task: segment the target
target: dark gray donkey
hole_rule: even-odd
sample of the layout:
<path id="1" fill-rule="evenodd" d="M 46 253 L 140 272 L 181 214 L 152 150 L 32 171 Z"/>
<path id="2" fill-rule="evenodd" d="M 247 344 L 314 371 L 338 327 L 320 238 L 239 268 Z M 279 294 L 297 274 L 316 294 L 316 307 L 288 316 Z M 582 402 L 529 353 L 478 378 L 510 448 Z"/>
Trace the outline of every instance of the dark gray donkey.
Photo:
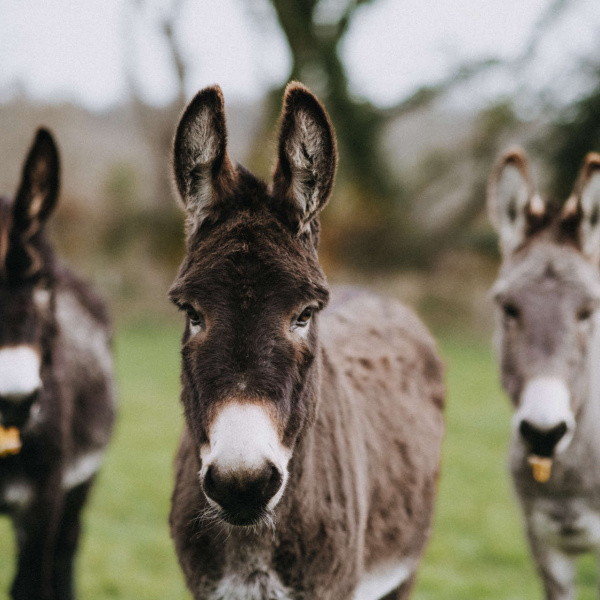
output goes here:
<path id="1" fill-rule="evenodd" d="M 14 600 L 69 600 L 73 598 L 73 561 L 78 541 L 81 512 L 111 432 L 114 415 L 109 323 L 103 306 L 87 287 L 57 260 L 45 237 L 45 223 L 56 205 L 59 183 L 59 160 L 56 147 L 49 131 L 40 129 L 25 163 L 21 183 L 14 201 L 0 196 L 0 511 L 9 514 L 15 526 L 18 552 L 18 566 L 11 593 Z"/>
<path id="2" fill-rule="evenodd" d="M 320 212 L 331 193 L 336 165 L 336 143 L 328 116 L 318 100 L 303 86 L 294 82 L 286 89 L 275 171 L 270 187 L 228 158 L 223 98 L 218 86 L 202 90 L 189 105 L 180 122 L 174 144 L 175 179 L 188 217 L 187 253 L 169 296 L 187 315 L 182 344 L 182 398 L 186 423 L 176 461 L 176 484 L 172 503 L 171 530 L 188 586 L 197 600 L 368 600 L 408 598 L 430 532 L 443 431 L 443 371 L 432 338 L 415 316 L 397 302 L 358 292 L 345 292 L 325 311 L 330 292 L 317 258 Z"/>
<path id="3" fill-rule="evenodd" d="M 600 310 L 600 273 L 598 269 L 600 254 L 600 155 L 590 154 L 586 160 L 573 193 L 562 209 L 552 209 L 536 194 L 524 154 L 519 149 L 502 156 L 491 177 L 488 197 L 490 216 L 500 235 L 503 262 L 493 293 L 499 309 L 498 340 L 503 384 L 515 407 L 511 453 L 511 469 L 515 487 L 524 513 L 528 539 L 549 600 L 574 599 L 574 559 L 580 552 L 600 552 Z"/>

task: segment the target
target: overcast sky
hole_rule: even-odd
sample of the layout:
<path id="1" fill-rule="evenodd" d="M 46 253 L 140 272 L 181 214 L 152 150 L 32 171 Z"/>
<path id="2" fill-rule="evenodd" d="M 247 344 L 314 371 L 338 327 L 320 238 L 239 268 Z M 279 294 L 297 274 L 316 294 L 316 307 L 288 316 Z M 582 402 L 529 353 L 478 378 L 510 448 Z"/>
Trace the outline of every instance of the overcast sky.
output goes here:
<path id="1" fill-rule="evenodd" d="M 74 101 L 94 109 L 104 109 L 126 98 L 125 60 L 133 61 L 141 88 L 149 101 L 159 104 L 168 100 L 173 92 L 173 81 L 163 42 L 154 17 L 170 0 L 150 0 L 146 12 L 134 11 L 126 0 L 0 0 L 0 100 L 9 98 L 20 87 L 36 98 L 45 101 Z M 522 52 L 537 19 L 553 0 L 377 0 L 359 10 L 342 48 L 354 91 L 384 106 L 397 100 L 420 84 L 434 82 L 461 60 L 487 56 L 516 57 Z M 290 65 L 289 51 L 267 0 L 186 0 L 177 31 L 190 69 L 188 95 L 208 84 L 219 82 L 228 98 L 239 100 L 258 98 L 270 87 L 286 80 Z M 596 0 L 575 0 L 574 6 L 539 49 L 539 54 L 527 77 L 531 86 L 552 82 L 563 87 L 577 85 L 569 79 L 576 57 L 600 50 L 600 2 Z M 337 0 L 324 0 L 323 14 L 336 11 Z M 499 79 L 497 85 L 509 91 L 514 82 Z"/>

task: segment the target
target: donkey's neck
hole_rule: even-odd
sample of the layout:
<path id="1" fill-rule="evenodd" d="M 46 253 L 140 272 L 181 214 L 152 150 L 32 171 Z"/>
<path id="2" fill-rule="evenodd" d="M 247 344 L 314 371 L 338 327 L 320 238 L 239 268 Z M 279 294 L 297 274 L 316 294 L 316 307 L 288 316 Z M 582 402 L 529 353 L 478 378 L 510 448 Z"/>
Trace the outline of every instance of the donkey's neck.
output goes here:
<path id="1" fill-rule="evenodd" d="M 227 575 L 221 579 L 213 597 L 220 599 L 229 600 L 235 598 L 243 598 L 249 600 L 292 600 L 293 595 L 283 583 L 277 573 L 273 568 L 273 545 L 275 537 L 273 532 L 265 530 L 258 532 L 233 528 L 227 534 L 227 542 L 224 555 L 225 564 L 223 570 Z"/>
<path id="2" fill-rule="evenodd" d="M 285 531 L 294 535 L 301 531 L 303 540 L 311 540 L 316 545 L 310 550 L 323 555 L 323 560 L 329 560 L 323 547 L 334 539 L 345 539 L 344 543 L 352 547 L 357 571 L 362 564 L 364 539 L 362 533 L 366 526 L 367 496 L 359 491 L 366 490 L 365 471 L 364 404 L 353 401 L 354 396 L 347 387 L 349 383 L 340 374 L 330 361 L 326 347 L 322 345 L 319 357 L 319 379 L 314 391 L 318 396 L 315 420 L 309 427 L 295 448 L 290 464 L 290 475 L 287 489 L 282 499 L 277 524 L 278 533 Z"/>

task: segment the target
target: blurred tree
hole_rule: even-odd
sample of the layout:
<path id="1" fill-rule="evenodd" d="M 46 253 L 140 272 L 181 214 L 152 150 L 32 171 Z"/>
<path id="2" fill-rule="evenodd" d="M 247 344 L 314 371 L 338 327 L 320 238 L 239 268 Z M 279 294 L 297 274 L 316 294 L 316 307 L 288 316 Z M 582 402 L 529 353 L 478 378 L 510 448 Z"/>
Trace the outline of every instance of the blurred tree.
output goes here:
<path id="1" fill-rule="evenodd" d="M 121 222 L 112 224 L 112 233 L 105 242 L 115 250 L 124 247 L 123 243 L 115 244 L 115 238 L 146 238 L 146 244 L 156 259 L 172 267 L 178 263 L 183 251 L 183 242 L 181 234 L 183 217 L 173 198 L 171 167 L 172 142 L 175 124 L 185 105 L 185 88 L 188 71 L 175 31 L 184 0 L 173 0 L 162 4 L 159 12 L 153 11 L 150 0 L 130 0 L 130 9 L 135 13 L 124 29 L 123 42 L 125 46 L 126 72 L 130 101 L 141 132 L 144 136 L 152 153 L 153 165 L 152 172 L 155 176 L 153 197 L 141 207 L 137 207 L 134 212 L 120 211 Z M 143 23 L 145 11 L 163 36 L 168 59 L 175 77 L 175 88 L 172 101 L 162 106 L 154 106 L 145 100 L 141 84 L 137 77 L 135 38 L 131 30 L 131 21 Z"/>
<path id="2" fill-rule="evenodd" d="M 348 174 L 353 174 L 354 186 L 375 205 L 399 193 L 397 184 L 390 174 L 380 148 L 380 134 L 388 119 L 387 115 L 366 101 L 359 101 L 351 96 L 345 68 L 338 54 L 338 47 L 347 31 L 357 8 L 374 0 L 357 0 L 346 2 L 343 8 L 338 7 L 336 19 L 324 21 L 318 18 L 319 0 L 272 0 L 281 27 L 288 41 L 292 56 L 292 68 L 288 79 L 303 81 L 325 100 L 336 128 L 340 149 L 344 156 L 343 169 Z M 273 92 L 274 105 L 279 109 L 283 87 Z"/>
<path id="3" fill-rule="evenodd" d="M 287 39 L 292 57 L 292 66 L 288 79 L 302 81 L 317 93 L 325 103 L 335 125 L 340 151 L 340 179 L 345 190 L 356 198 L 354 204 L 359 220 L 354 223 L 352 235 L 337 236 L 338 252 L 346 257 L 355 257 L 359 263 L 365 263 L 365 258 L 388 263 L 427 261 L 432 254 L 440 250 L 458 228 L 450 223 L 443 233 L 438 231 L 438 247 L 433 247 L 426 234 L 412 218 L 412 209 L 405 185 L 397 175 L 397 166 L 388 159 L 382 143 L 384 134 L 394 120 L 426 106 L 460 84 L 495 64 L 495 60 L 484 60 L 461 65 L 445 79 L 433 85 L 421 87 L 392 107 L 380 108 L 365 100 L 357 98 L 351 94 L 346 69 L 339 55 L 339 47 L 358 9 L 375 0 L 349 0 L 333 3 L 326 0 L 271 0 L 281 27 Z M 271 92 L 271 112 L 270 127 L 280 107 L 283 86 Z M 456 221 L 462 226 L 467 210 L 460 212 Z"/>
<path id="4" fill-rule="evenodd" d="M 162 33 L 169 61 L 175 76 L 175 88 L 173 98 L 170 103 L 159 107 L 152 105 L 145 100 L 141 84 L 137 77 L 138 70 L 135 59 L 137 55 L 135 44 L 136 38 L 131 29 L 131 22 L 144 23 L 144 11 L 149 12 L 150 4 L 149 0 L 130 0 L 130 7 L 135 15 L 127 22 L 122 39 L 125 45 L 126 73 L 130 99 L 141 129 L 154 153 L 155 161 L 156 190 L 154 202 L 160 205 L 172 195 L 170 160 L 174 126 L 185 104 L 185 87 L 187 75 L 187 68 L 175 32 L 176 24 L 180 16 L 183 0 L 172 0 L 163 4 L 160 12 L 149 15 L 156 20 L 155 26 Z"/>
<path id="5" fill-rule="evenodd" d="M 561 110 L 556 119 L 549 127 L 542 138 L 539 146 L 542 153 L 546 154 L 552 167 L 553 178 L 551 187 L 552 193 L 557 200 L 564 201 L 571 191 L 586 154 L 591 151 L 600 151 L 600 60 L 594 67 L 594 76 L 591 80 L 587 91 L 576 101 Z"/>
<path id="6" fill-rule="evenodd" d="M 552 177 L 550 189 L 555 201 L 564 202 L 571 191 L 586 154 L 592 150 L 600 151 L 600 60 L 594 54 L 573 65 L 584 85 L 584 91 L 573 101 L 563 103 L 560 98 L 554 102 L 544 102 L 547 95 L 546 89 L 539 92 L 540 104 L 545 107 L 545 120 L 547 124 L 535 144 L 536 151 L 546 159 L 551 168 Z M 552 34 L 551 28 L 564 17 L 567 11 L 576 5 L 581 4 L 581 0 L 552 0 L 533 30 L 528 46 L 515 67 L 520 68 L 535 57 L 537 49 L 548 36 Z"/>

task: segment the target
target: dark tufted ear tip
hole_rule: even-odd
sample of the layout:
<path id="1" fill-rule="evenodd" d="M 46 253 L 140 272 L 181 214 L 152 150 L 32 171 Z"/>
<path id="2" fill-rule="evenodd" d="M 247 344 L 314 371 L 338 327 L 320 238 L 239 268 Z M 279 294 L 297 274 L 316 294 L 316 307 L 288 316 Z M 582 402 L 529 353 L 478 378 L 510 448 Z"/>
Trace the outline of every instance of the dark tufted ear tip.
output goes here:
<path id="1" fill-rule="evenodd" d="M 284 92 L 284 104 L 288 101 L 301 96 L 304 95 L 314 98 L 316 101 L 316 96 L 311 92 L 309 88 L 302 83 L 298 81 L 290 81 L 287 85 Z"/>
<path id="2" fill-rule="evenodd" d="M 45 127 L 41 127 L 37 129 L 34 144 L 40 143 L 44 143 L 51 144 L 56 146 L 53 135 L 49 129 Z"/>
<path id="3" fill-rule="evenodd" d="M 525 152 L 523 148 L 519 146 L 513 146 L 500 155 L 495 164 L 488 182 L 488 193 L 493 192 L 496 185 L 506 167 L 513 167 L 519 170 L 523 176 L 528 181 L 530 181 L 530 177 L 528 160 Z"/>
<path id="4" fill-rule="evenodd" d="M 310 89 L 300 82 L 296 81 L 292 81 L 287 85 L 284 93 L 282 114 L 283 118 L 292 118 L 296 115 L 298 111 L 304 111 L 311 115 L 324 128 L 333 131 L 333 127 L 326 110 L 321 102 L 317 97 Z"/>
<path id="5" fill-rule="evenodd" d="M 510 148 L 501 155 L 498 161 L 499 164 L 513 164 L 519 167 L 524 167 L 528 163 L 526 154 L 524 150 L 521 146 L 513 146 Z"/>
<path id="6" fill-rule="evenodd" d="M 52 163 L 58 164 L 58 148 L 53 135 L 49 129 L 45 127 L 41 127 L 37 129 L 31 148 L 30 153 L 30 157 L 43 157 L 47 160 L 54 162 Z"/>
<path id="7" fill-rule="evenodd" d="M 212 104 L 213 108 L 224 109 L 224 96 L 221 88 L 217 83 L 204 88 L 198 92 L 190 104 L 194 104 L 197 102 L 201 102 L 205 104 Z"/>

